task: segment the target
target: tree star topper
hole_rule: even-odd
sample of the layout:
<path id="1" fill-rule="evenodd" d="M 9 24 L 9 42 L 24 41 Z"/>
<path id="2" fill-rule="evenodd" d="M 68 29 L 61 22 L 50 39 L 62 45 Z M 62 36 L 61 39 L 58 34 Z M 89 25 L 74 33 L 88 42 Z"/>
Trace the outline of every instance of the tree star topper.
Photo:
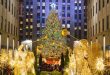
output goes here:
<path id="1" fill-rule="evenodd" d="M 56 4 L 55 3 L 51 3 L 51 5 L 50 5 L 52 9 L 56 9 Z"/>

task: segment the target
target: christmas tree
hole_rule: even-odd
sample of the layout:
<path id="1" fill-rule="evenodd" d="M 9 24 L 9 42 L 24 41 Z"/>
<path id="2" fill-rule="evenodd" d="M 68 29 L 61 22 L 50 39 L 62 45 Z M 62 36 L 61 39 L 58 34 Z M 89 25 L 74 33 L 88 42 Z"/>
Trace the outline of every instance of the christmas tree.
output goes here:
<path id="1" fill-rule="evenodd" d="M 55 10 L 52 10 L 49 15 L 46 21 L 46 28 L 42 30 L 42 34 L 43 34 L 41 39 L 40 40 L 40 44 L 42 47 L 42 55 L 45 57 L 60 57 L 61 55 L 61 53 L 65 53 L 67 49 L 68 50 L 69 49 L 66 45 L 66 41 L 65 37 L 63 37 L 61 33 L 62 33 L 62 30 L 60 20 L 58 19 L 58 15 L 57 15 Z"/>

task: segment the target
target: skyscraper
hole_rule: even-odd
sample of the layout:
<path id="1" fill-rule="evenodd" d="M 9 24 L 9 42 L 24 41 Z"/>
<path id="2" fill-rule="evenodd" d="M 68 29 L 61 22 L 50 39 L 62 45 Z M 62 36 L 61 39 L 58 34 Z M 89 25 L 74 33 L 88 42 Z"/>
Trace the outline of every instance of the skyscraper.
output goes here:
<path id="1" fill-rule="evenodd" d="M 33 25 L 33 0 L 19 0 L 19 20 L 20 28 L 19 26 L 20 31 L 19 29 L 20 37 L 19 35 L 20 41 L 22 41 L 28 39 L 32 39 L 32 35 Z"/>
<path id="2" fill-rule="evenodd" d="M 88 19 L 87 23 L 88 25 L 88 40 L 92 42 L 90 43 L 95 42 L 99 42 L 101 46 L 103 49 L 104 50 L 110 46 L 110 39 L 109 41 L 110 35 L 110 9 L 109 11 L 110 5 L 110 1 L 108 0 L 91 0 L 93 1 L 89 0 L 87 1 L 87 5 L 88 9 L 87 7 L 88 13 L 87 11 L 88 17 L 87 15 Z"/>
<path id="3" fill-rule="evenodd" d="M 18 32 L 19 26 L 18 17 L 19 19 L 18 14 L 18 1 L 16 0 L 0 0 L 0 49 L 3 48 L 5 48 L 6 49 L 7 47 L 7 50 L 11 48 L 12 49 L 17 48 L 18 36 L 19 38 L 18 34 L 19 36 Z"/>
<path id="4" fill-rule="evenodd" d="M 29 38 L 28 37 L 27 35 L 31 36 L 28 34 L 31 33 L 30 31 L 30 28 L 26 26 L 31 26 L 32 24 L 32 30 L 33 32 L 32 36 L 32 40 L 34 40 L 39 39 L 42 34 L 41 30 L 45 28 L 46 27 L 45 23 L 47 18 L 49 14 L 52 9 L 52 5 L 56 11 L 56 13 L 57 13 L 60 20 L 62 24 L 62 28 L 67 28 L 70 32 L 71 35 L 77 37 L 79 39 L 86 38 L 87 31 L 86 18 L 85 12 L 86 8 L 85 5 L 84 0 L 24 0 L 23 4 L 24 4 L 23 8 L 24 18 L 23 23 L 24 21 L 23 26 L 23 30 L 24 28 L 23 33 L 24 34 L 23 37 L 25 39 Z M 69 42 L 73 40 L 69 35 L 67 41 Z M 30 17 L 26 17 L 26 15 L 30 15 Z M 29 33 L 26 33 L 28 32 L 29 30 Z M 73 43 L 72 41 L 71 44 Z"/>

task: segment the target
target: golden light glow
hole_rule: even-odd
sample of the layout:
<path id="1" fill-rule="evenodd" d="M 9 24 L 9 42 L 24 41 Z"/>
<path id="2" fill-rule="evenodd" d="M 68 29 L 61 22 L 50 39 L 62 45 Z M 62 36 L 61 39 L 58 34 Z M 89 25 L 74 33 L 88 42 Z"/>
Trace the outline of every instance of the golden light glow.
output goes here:
<path id="1" fill-rule="evenodd" d="M 100 71 L 104 70 L 104 65 L 105 67 L 104 63 L 104 60 L 101 58 L 97 58 L 96 67 L 96 69 Z"/>

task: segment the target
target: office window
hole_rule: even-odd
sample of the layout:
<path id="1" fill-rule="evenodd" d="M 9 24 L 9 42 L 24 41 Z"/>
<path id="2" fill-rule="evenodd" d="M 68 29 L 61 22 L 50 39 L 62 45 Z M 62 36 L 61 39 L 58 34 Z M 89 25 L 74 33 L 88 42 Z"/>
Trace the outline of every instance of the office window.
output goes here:
<path id="1" fill-rule="evenodd" d="M 1 29 L 3 29 L 3 16 L 1 16 Z"/>
<path id="2" fill-rule="evenodd" d="M 1 0 L 1 4 L 3 5 L 3 1 L 5 0 Z"/>
<path id="3" fill-rule="evenodd" d="M 40 16 L 40 13 L 37 13 L 37 16 Z"/>
<path id="4" fill-rule="evenodd" d="M 70 3 L 70 0 L 67 0 L 67 3 Z"/>
<path id="5" fill-rule="evenodd" d="M 37 0 L 37 2 L 40 2 L 40 0 Z"/>
<path id="6" fill-rule="evenodd" d="M 40 23 L 40 20 L 37 20 L 37 23 Z"/>
<path id="7" fill-rule="evenodd" d="M 29 5 L 29 2 L 27 0 L 26 5 Z"/>
<path id="8" fill-rule="evenodd" d="M 100 27 L 101 29 L 100 24 L 100 20 L 99 22 L 99 26 L 98 30 L 99 28 L 99 34 L 100 32 Z"/>
<path id="9" fill-rule="evenodd" d="M 67 13 L 67 17 L 70 17 L 70 13 Z"/>
<path id="10" fill-rule="evenodd" d="M 76 13 L 77 13 L 77 10 L 73 11 Z"/>
<path id="11" fill-rule="evenodd" d="M 75 6 L 77 6 L 77 3 L 74 3 Z"/>
<path id="12" fill-rule="evenodd" d="M 55 1 L 58 2 L 58 0 Z"/>
<path id="13" fill-rule="evenodd" d="M 13 3 L 12 5 L 12 15 L 13 13 Z"/>
<path id="14" fill-rule="evenodd" d="M 62 23 L 63 24 L 65 24 L 65 20 L 63 18 Z"/>
<path id="15" fill-rule="evenodd" d="M 94 5 L 93 7 L 93 17 L 94 15 Z"/>
<path id="16" fill-rule="evenodd" d="M 68 5 L 67 8 L 67 10 L 70 10 L 70 5 Z"/>
<path id="17" fill-rule="evenodd" d="M 45 18 L 42 18 L 42 23 L 45 23 Z"/>
<path id="18" fill-rule="evenodd" d="M 75 14 L 75 19 L 77 19 L 77 14 Z"/>
<path id="19" fill-rule="evenodd" d="M 10 34 L 10 22 L 8 22 L 8 31 Z"/>
<path id="20" fill-rule="evenodd" d="M 42 0 L 42 2 L 45 2 L 45 0 Z"/>
<path id="21" fill-rule="evenodd" d="M 109 3 L 109 0 L 107 0 L 107 3 Z"/>
<path id="22" fill-rule="evenodd" d="M 45 16 L 45 13 L 42 13 L 42 16 Z"/>
<path id="23" fill-rule="evenodd" d="M 30 2 L 31 5 L 33 5 L 33 2 Z"/>
<path id="24" fill-rule="evenodd" d="M 62 17 L 65 17 L 65 14 L 62 14 Z"/>
<path id="25" fill-rule="evenodd" d="M 52 0 L 49 0 L 49 2 L 52 2 Z"/>
<path id="26" fill-rule="evenodd" d="M 82 10 L 79 10 L 79 13 L 82 13 Z"/>
<path id="27" fill-rule="evenodd" d="M 5 25 L 4 30 L 7 31 L 7 20 L 5 18 Z"/>
<path id="28" fill-rule="evenodd" d="M 79 6 L 81 6 L 81 3 L 79 3 Z"/>
<path id="29" fill-rule="evenodd" d="M 81 14 L 79 14 L 79 19 L 81 19 Z"/>
<path id="30" fill-rule="evenodd" d="M 67 24 L 70 24 L 70 20 L 67 20 Z"/>
<path id="31" fill-rule="evenodd" d="M 5 0 L 5 8 L 7 8 L 7 0 Z"/>
<path id="32" fill-rule="evenodd" d="M 104 31 L 104 19 L 102 19 L 102 31 Z"/>
<path id="33" fill-rule="evenodd" d="M 103 0 L 103 4 L 102 4 L 104 8 L 105 2 L 104 1 L 106 0 Z"/>
<path id="34" fill-rule="evenodd" d="M 107 21 L 106 19 L 107 23 L 106 24 L 108 25 L 106 26 L 108 30 L 109 28 L 109 16 L 107 16 Z"/>
<path id="35" fill-rule="evenodd" d="M 101 1 L 99 0 L 99 12 L 101 8 Z"/>
<path id="36" fill-rule="evenodd" d="M 65 6 L 63 4 L 62 9 L 65 10 Z"/>
<path id="37" fill-rule="evenodd" d="M 62 0 L 63 4 L 65 1 L 66 0 Z"/>
<path id="38" fill-rule="evenodd" d="M 45 6 L 42 6 L 42 9 L 45 9 Z M 39 9 L 40 9 L 40 8 L 39 7 Z"/>
<path id="39" fill-rule="evenodd" d="M 97 33 L 97 23 L 95 29 L 96 27 L 95 31 L 96 29 L 96 35 Z"/>
<path id="40" fill-rule="evenodd" d="M 37 6 L 37 9 L 40 9 L 40 6 Z"/>
<path id="41" fill-rule="evenodd" d="M 10 0 L 9 1 L 9 12 L 10 10 Z"/>
<path id="42" fill-rule="evenodd" d="M 93 26 L 93 37 L 94 35 L 94 24 Z"/>
<path id="43" fill-rule="evenodd" d="M 96 14 L 97 12 L 97 2 L 96 4 Z"/>
<path id="44" fill-rule="evenodd" d="M 33 9 L 33 5 L 31 5 L 30 8 Z"/>

